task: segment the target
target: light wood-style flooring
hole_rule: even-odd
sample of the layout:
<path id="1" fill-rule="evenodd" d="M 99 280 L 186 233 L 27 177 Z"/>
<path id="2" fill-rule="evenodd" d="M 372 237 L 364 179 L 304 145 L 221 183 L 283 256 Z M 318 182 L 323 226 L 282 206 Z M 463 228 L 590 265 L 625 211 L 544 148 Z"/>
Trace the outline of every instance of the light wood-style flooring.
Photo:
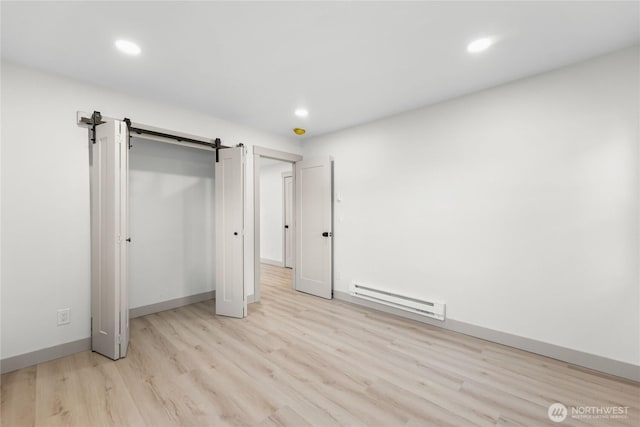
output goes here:
<path id="1" fill-rule="evenodd" d="M 115 362 L 88 351 L 2 375 L 1 427 L 70 425 L 79 426 L 211 426 L 234 425 L 263 426 L 377 426 L 554 425 L 547 416 L 548 405 L 557 401 L 569 406 L 628 406 L 628 418 L 615 420 L 578 420 L 570 418 L 558 425 L 640 425 L 640 385 L 514 349 L 335 300 L 329 301 L 290 290 L 290 270 L 263 264 L 262 302 L 250 305 L 250 315 L 244 319 L 216 318 L 212 300 L 131 320 L 131 339 L 128 357 Z"/>

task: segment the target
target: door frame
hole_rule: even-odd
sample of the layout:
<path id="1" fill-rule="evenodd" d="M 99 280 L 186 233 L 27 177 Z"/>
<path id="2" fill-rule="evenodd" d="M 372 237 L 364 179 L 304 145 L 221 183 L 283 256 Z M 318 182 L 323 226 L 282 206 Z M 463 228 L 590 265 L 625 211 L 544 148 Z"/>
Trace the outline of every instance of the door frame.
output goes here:
<path id="1" fill-rule="evenodd" d="M 283 211 L 282 220 L 282 246 L 283 266 L 287 269 L 286 260 L 286 251 L 287 247 L 286 242 L 286 231 L 285 227 L 286 223 L 286 211 L 287 207 L 286 198 L 286 178 L 291 176 L 292 180 L 292 185 L 295 184 L 293 176 L 294 171 L 292 165 L 292 171 L 287 171 L 281 173 L 282 179 Z M 295 229 L 292 227 L 295 223 L 294 219 L 295 215 L 295 212 L 291 212 L 291 232 L 295 233 Z M 292 187 L 291 202 L 292 208 L 295 209 L 294 198 L 295 187 Z M 291 269 L 295 264 L 295 253 L 292 256 L 294 260 Z"/>
<path id="2" fill-rule="evenodd" d="M 253 146 L 253 173 L 254 213 L 254 290 L 253 297 L 247 302 L 258 302 L 261 298 L 260 276 L 261 278 L 260 252 L 260 162 L 261 157 L 287 162 L 292 164 L 293 182 L 295 186 L 295 162 L 303 160 L 303 156 L 298 154 L 271 149 L 259 146 Z M 295 290 L 295 258 L 294 260 L 292 280 L 292 286 Z M 293 194 L 293 202 L 295 207 L 295 194 Z"/>

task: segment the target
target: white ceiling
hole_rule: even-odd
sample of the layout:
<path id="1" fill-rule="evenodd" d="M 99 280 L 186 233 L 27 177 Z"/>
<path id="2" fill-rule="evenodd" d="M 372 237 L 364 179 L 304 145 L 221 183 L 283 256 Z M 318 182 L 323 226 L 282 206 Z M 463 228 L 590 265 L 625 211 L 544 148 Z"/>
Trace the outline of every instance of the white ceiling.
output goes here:
<path id="1" fill-rule="evenodd" d="M 314 136 L 415 108 L 572 63 L 640 42 L 639 2 L 347 2 L 257 2 L 126 2 L 2 2 L 2 58 L 117 89 L 125 92 L 207 112 L 212 115 L 291 137 L 293 126 L 307 127 L 307 136 Z M 484 35 L 496 36 L 499 41 L 488 51 L 474 56 L 466 52 L 467 42 Z M 128 58 L 112 47 L 116 38 L 126 38 L 141 44 L 142 55 Z M 297 106 L 306 106 L 311 114 L 304 120 L 292 115 Z"/>

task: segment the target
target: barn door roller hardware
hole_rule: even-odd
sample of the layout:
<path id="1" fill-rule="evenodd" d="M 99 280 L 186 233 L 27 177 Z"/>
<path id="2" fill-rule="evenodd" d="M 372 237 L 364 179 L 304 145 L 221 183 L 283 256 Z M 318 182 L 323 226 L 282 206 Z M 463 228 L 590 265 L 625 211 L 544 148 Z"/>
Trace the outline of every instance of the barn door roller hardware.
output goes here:
<path id="1" fill-rule="evenodd" d="M 219 149 L 222 147 L 220 138 L 216 138 L 214 142 L 214 145 L 216 157 L 216 163 L 220 162 L 219 161 Z"/>
<path id="2" fill-rule="evenodd" d="M 173 140 L 182 143 L 191 144 L 203 147 L 208 147 L 216 150 L 216 154 L 220 148 L 230 148 L 222 144 L 220 138 L 210 139 L 184 133 L 154 127 L 132 122 L 129 118 L 119 119 L 122 120 L 127 124 L 130 138 L 135 134 L 156 137 L 160 140 Z M 91 142 L 95 144 L 95 126 L 105 123 L 109 120 L 117 120 L 113 118 L 102 116 L 99 111 L 94 111 L 91 115 L 79 111 L 77 117 L 77 123 L 80 125 L 85 125 L 89 126 L 92 132 L 91 137 Z"/>
<path id="3" fill-rule="evenodd" d="M 92 134 L 91 135 L 91 141 L 94 145 L 96 142 L 96 127 L 97 125 L 105 123 L 102 119 L 101 113 L 98 111 L 94 111 L 91 116 L 91 118 L 86 120 L 85 123 L 89 124 L 91 127 Z M 85 119 L 87 118 L 82 118 Z"/>
<path id="4" fill-rule="evenodd" d="M 122 120 L 126 123 L 128 131 L 128 147 L 130 150 L 133 146 L 131 143 L 131 137 L 132 139 L 131 130 L 131 121 L 129 118 L 125 118 Z"/>

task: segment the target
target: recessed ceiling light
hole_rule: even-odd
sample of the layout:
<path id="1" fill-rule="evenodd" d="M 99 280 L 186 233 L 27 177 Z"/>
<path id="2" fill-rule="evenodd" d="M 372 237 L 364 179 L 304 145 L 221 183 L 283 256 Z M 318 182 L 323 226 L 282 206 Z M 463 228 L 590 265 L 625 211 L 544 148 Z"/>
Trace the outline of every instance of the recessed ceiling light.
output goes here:
<path id="1" fill-rule="evenodd" d="M 493 43 L 493 39 L 486 37 L 487 38 L 483 38 L 477 39 L 468 44 L 467 49 L 468 52 L 473 53 L 478 53 L 483 51 L 490 47 Z"/>
<path id="2" fill-rule="evenodd" d="M 122 52 L 129 55 L 136 56 L 134 55 L 139 55 L 141 52 L 141 48 L 136 44 L 130 41 L 120 39 L 115 42 L 115 46 Z"/>
<path id="3" fill-rule="evenodd" d="M 306 109 L 302 108 L 299 108 L 294 111 L 294 114 L 299 117 L 307 117 L 309 113 L 308 112 Z"/>

